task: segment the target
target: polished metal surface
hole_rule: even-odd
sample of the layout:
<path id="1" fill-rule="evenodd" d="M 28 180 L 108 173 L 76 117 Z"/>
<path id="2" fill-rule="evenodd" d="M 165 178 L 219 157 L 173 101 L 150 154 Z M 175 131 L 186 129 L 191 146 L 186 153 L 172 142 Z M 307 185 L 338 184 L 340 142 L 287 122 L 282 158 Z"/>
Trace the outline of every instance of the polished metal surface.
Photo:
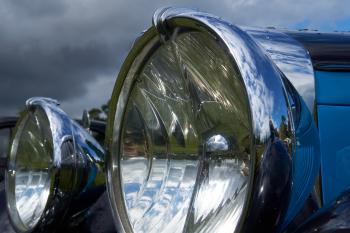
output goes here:
<path id="1" fill-rule="evenodd" d="M 84 129 L 71 119 L 58 107 L 58 103 L 52 99 L 35 97 L 27 101 L 27 110 L 19 120 L 15 129 L 14 138 L 11 147 L 6 174 L 6 193 L 8 210 L 11 222 L 17 232 L 47 232 L 59 228 L 56 223 L 63 223 L 86 208 L 103 193 L 105 183 L 103 170 L 104 162 L 104 151 L 96 140 Z M 78 202 L 84 200 L 83 204 Z"/>
<path id="2" fill-rule="evenodd" d="M 15 150 L 15 172 L 14 176 L 15 194 L 15 201 L 18 214 L 23 225 L 30 229 L 39 221 L 48 199 L 51 182 L 49 178 L 51 174 L 50 165 L 52 158 L 51 153 L 53 146 L 51 133 L 49 127 L 49 123 L 43 111 L 37 108 L 35 111 L 29 114 L 19 127 L 20 129 L 19 133 L 18 144 L 11 150 Z"/>
<path id="3" fill-rule="evenodd" d="M 303 99 L 299 94 L 297 90 L 287 78 L 283 78 L 285 88 L 287 92 L 293 118 L 296 139 L 295 143 L 295 151 L 292 158 L 293 168 L 293 182 L 290 201 L 288 206 L 286 215 L 281 228 L 283 228 L 287 226 L 299 212 L 303 207 L 308 197 L 314 188 L 316 178 L 319 174 L 321 157 L 320 156 L 320 146 L 319 135 L 312 115 L 309 111 Z"/>
<path id="4" fill-rule="evenodd" d="M 161 44 L 154 52 L 144 66 L 131 90 L 124 117 L 121 141 L 120 176 L 125 202 L 119 205 L 125 205 L 134 232 L 155 232 L 162 230 L 166 232 L 181 231 L 201 232 L 206 231 L 225 231 L 236 228 L 245 203 L 252 165 L 250 154 L 251 129 L 247 98 L 238 73 L 229 61 L 229 58 L 213 38 L 199 32 L 189 32 L 178 35 L 174 38 Z M 206 202 L 210 196 L 212 201 Z"/>
<path id="5" fill-rule="evenodd" d="M 279 31 L 275 29 L 266 29 L 243 27 L 243 28 L 263 49 L 269 57 L 283 73 L 292 84 L 302 98 L 311 113 L 315 113 L 315 106 L 316 102 L 315 97 L 315 80 L 312 61 L 308 52 L 301 43 L 296 40 L 282 31 Z"/>
<path id="6" fill-rule="evenodd" d="M 227 230 L 224 232 L 272 232 L 281 230 L 287 213 L 291 218 L 297 214 L 299 206 L 291 206 L 291 199 L 303 203 L 311 190 L 309 183 L 314 181 L 319 164 L 318 155 L 318 135 L 310 113 L 303 100 L 290 82 L 266 53 L 265 49 L 245 31 L 214 16 L 204 13 L 186 9 L 166 8 L 157 11 L 153 19 L 154 26 L 144 33 L 135 43 L 124 63 L 117 79 L 111 100 L 106 139 L 109 146 L 107 165 L 108 190 L 116 224 L 120 232 L 142 232 L 146 229 L 135 228 L 137 221 L 144 212 L 131 213 L 131 208 L 139 196 L 137 192 L 129 196 L 125 194 L 125 176 L 136 174 L 138 185 L 129 189 L 137 190 L 152 177 L 156 178 L 150 187 L 157 188 L 164 176 L 163 171 L 172 166 L 171 159 L 178 157 L 174 166 L 179 168 L 174 184 L 179 184 L 185 167 L 191 167 L 185 189 L 180 204 L 168 204 L 149 213 L 146 221 L 155 221 L 157 210 L 166 212 L 173 208 L 174 213 L 179 212 L 180 219 L 186 218 L 183 223 L 179 222 L 178 228 L 153 228 L 161 232 L 201 232 Z M 198 139 L 192 151 L 183 150 L 183 156 L 173 156 L 173 147 L 167 147 L 168 142 L 188 146 L 188 139 L 181 134 L 185 122 L 191 122 L 191 126 L 201 125 L 201 119 L 190 120 L 189 114 L 178 114 L 187 111 L 186 105 L 181 106 L 177 112 L 167 107 L 188 99 L 191 112 L 199 111 L 205 116 L 205 106 L 211 106 L 205 99 L 209 96 L 213 99 L 211 121 L 205 121 L 209 129 L 212 121 L 225 121 L 225 116 L 221 111 L 234 112 L 236 117 L 242 114 L 248 118 L 233 118 L 224 124 L 230 126 L 225 133 L 237 136 L 240 131 L 249 128 L 248 141 L 236 140 L 238 148 L 249 148 L 244 150 L 249 156 L 248 169 L 249 179 L 246 187 L 247 197 L 240 200 L 239 211 L 226 210 L 217 206 L 211 208 L 209 203 L 217 198 L 216 192 L 210 192 L 201 199 L 199 194 L 206 192 L 196 188 L 205 180 L 204 184 L 211 190 L 210 179 L 215 183 L 216 176 L 202 167 L 207 157 L 209 163 L 215 163 L 208 154 L 212 150 L 230 148 L 230 138 L 224 134 L 209 130 L 206 134 L 194 127 L 187 127 L 187 135 L 196 135 Z M 193 47 L 198 46 L 193 56 L 198 56 L 201 61 L 198 65 L 191 60 L 186 45 L 176 42 L 187 35 L 200 35 L 203 39 L 200 44 L 190 43 Z M 223 55 L 214 54 L 215 59 L 201 52 L 207 45 L 206 41 L 216 41 L 217 51 L 225 51 Z M 161 65 L 158 61 L 151 62 L 159 47 L 163 48 L 172 43 Z M 213 171 L 219 169 L 235 171 L 235 164 L 223 163 L 217 167 L 212 167 Z M 216 217 L 230 213 L 233 220 L 225 229 L 225 218 L 221 221 L 217 221 Z M 126 131 L 140 140 L 125 149 L 125 144 L 129 143 Z M 149 196 L 145 203 L 153 203 L 169 196 L 162 193 L 154 198 Z M 221 74 L 233 68 L 238 75 L 234 77 L 230 76 L 226 79 L 220 78 Z M 158 69 L 151 69 L 150 76 L 142 76 L 147 63 Z M 158 138 L 159 145 L 153 146 L 152 153 L 147 153 L 153 137 Z M 238 96 L 231 102 L 221 96 L 230 96 L 226 91 L 231 91 L 230 95 Z M 310 159 L 304 164 L 312 169 L 294 165 L 302 162 L 304 158 Z M 141 96 L 138 104 L 130 104 L 137 95 Z M 157 130 L 148 132 L 148 125 L 152 125 Z M 151 172 L 150 166 L 155 166 L 156 176 Z M 227 179 L 239 182 L 238 176 Z M 132 119 L 136 119 L 140 124 L 132 124 Z M 238 125 L 236 119 L 246 119 Z M 211 67 L 216 67 L 215 73 L 211 73 Z M 170 222 L 169 218 L 164 218 L 162 222 Z M 227 193 L 222 201 L 233 193 Z M 202 225 L 202 219 L 206 219 L 206 224 Z M 144 120 L 144 112 L 149 112 Z M 209 213 L 218 213 L 211 217 Z M 128 153 L 137 157 L 126 156 Z M 188 194 L 191 201 L 187 203 Z M 183 84 L 177 82 L 184 79 Z M 132 126 L 140 128 L 132 130 Z M 224 61 L 220 57 L 227 57 Z M 192 159 L 198 157 L 203 160 Z M 295 182 L 298 188 L 294 189 Z M 198 211 L 204 214 L 197 215 Z"/>

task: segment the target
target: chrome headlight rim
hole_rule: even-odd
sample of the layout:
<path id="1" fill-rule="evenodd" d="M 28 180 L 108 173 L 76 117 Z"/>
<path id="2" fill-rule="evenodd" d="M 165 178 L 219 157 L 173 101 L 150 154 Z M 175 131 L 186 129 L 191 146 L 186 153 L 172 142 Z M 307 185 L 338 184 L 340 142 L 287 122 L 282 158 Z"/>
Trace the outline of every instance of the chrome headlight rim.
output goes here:
<path id="1" fill-rule="evenodd" d="M 110 103 L 110 110 L 106 130 L 106 141 L 109 145 L 109 149 L 106 157 L 107 173 L 107 187 L 110 203 L 112 208 L 112 212 L 118 232 L 133 232 L 132 227 L 128 219 L 127 211 L 124 204 L 123 193 L 123 189 L 120 180 L 121 179 L 119 157 L 116 161 L 111 154 L 116 153 L 120 151 L 120 143 L 115 143 L 121 136 L 121 132 L 122 128 L 121 124 L 114 125 L 114 122 L 121 122 L 124 114 L 126 110 L 127 100 L 132 87 L 132 82 L 127 82 L 126 79 L 135 75 L 136 72 L 132 74 L 129 73 L 129 68 L 135 65 L 139 68 L 135 70 L 139 70 L 142 66 L 144 59 L 154 48 L 158 41 L 157 36 L 157 32 L 154 28 L 150 28 L 135 42 L 131 51 L 125 61 L 118 76 L 117 81 L 113 90 L 112 97 Z M 123 96 L 121 96 L 124 84 L 126 85 L 128 90 Z M 117 112 L 115 106 L 119 109 L 124 109 L 122 111 Z M 121 97 L 121 102 L 119 102 L 118 97 Z M 117 203 L 123 203 L 118 205 Z"/>
<path id="2" fill-rule="evenodd" d="M 226 40 L 225 42 L 215 30 L 215 27 L 204 22 L 195 17 L 189 16 L 194 12 L 186 9 L 185 10 L 179 9 L 182 13 L 178 16 L 172 18 L 172 14 L 176 15 L 177 9 L 173 13 L 171 8 L 165 8 L 156 12 L 153 20 L 154 26 L 145 31 L 141 37 L 136 40 L 121 68 L 114 87 L 110 103 L 110 108 L 106 131 L 106 144 L 109 148 L 106 159 L 107 164 L 107 189 L 116 227 L 121 232 L 133 232 L 124 202 L 123 197 L 123 188 L 120 181 L 121 176 L 120 161 L 120 146 L 119 142 L 121 137 L 123 117 L 126 111 L 127 101 L 132 88 L 135 76 L 142 68 L 148 57 L 152 54 L 161 46 L 162 40 L 168 40 L 175 29 L 181 29 L 175 33 L 198 32 L 215 38 L 229 55 L 231 62 L 240 75 L 242 74 L 239 69 L 235 60 L 231 53 Z M 257 168 L 258 157 L 255 152 L 253 137 L 251 137 L 251 167 L 248 184 L 248 188 L 243 206 L 243 210 L 239 219 L 235 232 L 240 232 L 248 215 L 250 208 L 254 185 L 256 178 L 255 172 Z M 252 121 L 251 113 L 248 105 L 249 113 L 249 121 Z M 118 155 L 118 158 L 114 158 L 113 155 Z M 251 136 L 253 134 L 252 129 L 250 129 Z M 248 95 L 245 89 L 246 99 Z M 162 24 L 166 20 L 166 24 Z"/>

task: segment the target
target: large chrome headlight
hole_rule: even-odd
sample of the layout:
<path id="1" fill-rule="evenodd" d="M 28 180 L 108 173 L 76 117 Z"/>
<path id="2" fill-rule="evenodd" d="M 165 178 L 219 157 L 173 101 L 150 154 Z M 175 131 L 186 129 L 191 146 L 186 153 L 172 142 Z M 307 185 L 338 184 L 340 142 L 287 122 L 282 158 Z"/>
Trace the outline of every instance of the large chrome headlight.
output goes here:
<path id="1" fill-rule="evenodd" d="M 33 98 L 27 101 L 27 109 L 17 123 L 15 134 L 11 147 L 6 174 L 6 189 L 7 203 L 10 219 L 17 232 L 47 232 L 58 228 L 57 224 L 62 222 L 87 207 L 82 203 L 78 209 L 73 202 L 77 197 L 81 198 L 92 190 L 100 189 L 99 194 L 103 192 L 104 183 L 103 164 L 103 150 L 95 140 L 82 128 L 57 107 L 57 101 L 45 98 Z"/>
<path id="2" fill-rule="evenodd" d="M 108 172 L 108 189 L 117 227 L 123 232 L 237 232 L 241 230 L 252 231 L 264 223 L 266 233 L 279 227 L 286 213 L 292 188 L 292 156 L 297 146 L 294 126 L 298 128 L 301 106 L 298 95 L 282 75 L 250 37 L 238 28 L 212 16 L 196 12 L 167 10 L 157 12 L 154 18 L 154 26 L 138 39 L 120 71 L 111 101 L 107 140 L 109 145 Z M 303 119 L 311 115 L 307 112 Z"/>

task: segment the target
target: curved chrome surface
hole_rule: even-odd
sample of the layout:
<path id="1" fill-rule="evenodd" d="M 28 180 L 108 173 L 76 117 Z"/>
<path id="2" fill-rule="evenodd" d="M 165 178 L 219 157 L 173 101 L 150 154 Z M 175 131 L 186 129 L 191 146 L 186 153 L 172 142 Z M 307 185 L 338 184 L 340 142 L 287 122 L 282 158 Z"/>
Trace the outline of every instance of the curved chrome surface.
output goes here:
<path id="1" fill-rule="evenodd" d="M 125 209 L 121 208 L 116 203 L 121 200 L 118 192 L 123 189 L 118 183 L 119 171 L 118 156 L 122 117 L 124 113 L 129 94 L 129 90 L 133 84 L 135 75 L 145 59 L 152 50 L 154 44 L 170 40 L 182 31 L 199 31 L 210 35 L 223 45 L 240 72 L 248 98 L 250 110 L 252 130 L 251 155 L 255 159 L 253 179 L 249 188 L 250 197 L 248 199 L 236 231 L 251 232 L 270 232 L 282 230 L 300 209 L 311 191 L 319 166 L 319 141 L 317 131 L 309 109 L 313 109 L 312 97 L 306 97 L 307 93 L 302 92 L 309 102 L 308 108 L 299 92 L 303 84 L 297 92 L 292 84 L 305 72 L 307 77 L 312 78 L 308 63 L 300 68 L 298 64 L 302 61 L 309 62 L 305 54 L 290 68 L 285 68 L 286 60 L 277 65 L 271 62 L 271 56 L 266 56 L 266 51 L 253 37 L 243 30 L 212 15 L 187 9 L 165 8 L 157 11 L 153 18 L 154 26 L 144 33 L 135 43 L 121 69 L 112 94 L 107 130 L 106 139 L 109 149 L 107 167 L 108 191 L 117 228 L 121 232 L 132 232 Z M 307 88 L 314 85 L 307 79 Z M 214 146 L 224 147 L 225 142 Z M 287 78 L 281 70 L 289 74 Z M 301 71 L 294 72 L 297 66 Z M 277 55 L 272 59 L 277 59 Z"/>
<path id="2" fill-rule="evenodd" d="M 16 170 L 15 174 L 9 178 L 9 191 L 8 189 L 10 203 L 14 202 L 16 211 L 9 214 L 18 213 L 19 225 L 25 229 L 30 229 L 37 224 L 44 210 L 49 194 L 48 190 L 50 189 L 51 183 L 50 177 L 51 173 L 50 164 L 52 157 L 52 138 L 47 117 L 42 110 L 37 108 L 32 112 L 26 115 L 18 127 L 18 130 L 11 149 L 11 161 L 15 164 Z"/>
<path id="3" fill-rule="evenodd" d="M 286 90 L 287 90 L 289 102 L 291 106 L 291 110 L 295 127 L 296 145 L 292 160 L 293 160 L 293 185 L 291 194 L 291 198 L 285 218 L 281 229 L 285 227 L 290 223 L 303 207 L 303 206 L 314 187 L 315 181 L 320 169 L 320 144 L 318 131 L 311 114 L 302 97 L 301 97 L 296 89 L 288 79 L 285 76 L 283 79 Z"/>
<path id="4" fill-rule="evenodd" d="M 46 203 L 44 203 L 44 209 L 39 220 L 31 229 L 27 229 L 20 227 L 18 214 L 12 190 L 15 188 L 12 180 L 17 176 L 15 152 L 16 138 L 13 140 L 6 176 L 6 192 L 9 213 L 12 224 L 17 232 L 47 232 L 57 228 L 57 223 L 61 223 L 67 221 L 75 214 L 85 209 L 103 193 L 105 184 L 105 178 L 103 170 L 104 166 L 104 151 L 97 141 L 84 129 L 73 120 L 68 117 L 58 106 L 57 101 L 48 98 L 36 97 L 30 99 L 26 102 L 27 110 L 19 120 L 15 131 L 15 135 L 20 134 L 19 126 L 26 116 L 37 109 L 43 111 L 48 120 L 49 131 L 52 136 L 52 145 L 51 158 L 48 169 L 49 173 L 50 186 Z M 78 200 L 84 200 L 83 204 Z"/>
<path id="5" fill-rule="evenodd" d="M 247 98 L 239 72 L 232 63 L 224 48 L 219 45 L 215 39 L 204 33 L 191 31 L 181 33 L 161 43 L 149 57 L 135 78 L 135 82 L 131 89 L 123 120 L 120 141 L 120 177 L 122 189 L 119 196 L 125 195 L 125 201 L 116 203 L 121 210 L 124 204 L 134 232 L 158 232 L 161 228 L 164 232 L 179 231 L 226 231 L 235 229 L 244 206 L 247 196 L 253 160 L 249 156 L 251 124 Z M 123 89 L 122 94 L 128 93 L 129 89 Z M 207 202 L 207 197 L 211 197 L 211 203 Z"/>
<path id="6" fill-rule="evenodd" d="M 248 97 L 252 127 L 251 156 L 255 158 L 253 179 L 248 190 L 250 194 L 238 225 L 236 232 L 272 232 L 280 230 L 285 223 L 285 214 L 294 217 L 299 207 L 290 207 L 291 200 L 297 199 L 302 204 L 308 196 L 309 183 L 315 179 L 316 174 L 312 173 L 319 168 L 319 161 L 314 159 L 318 150 L 318 136 L 311 114 L 294 88 L 289 86 L 288 81 L 283 74 L 270 59 L 260 45 L 248 34 L 243 30 L 214 16 L 208 14 L 186 9 L 166 8 L 157 11 L 153 19 L 154 26 L 144 33 L 135 43 L 122 67 L 115 85 L 111 101 L 106 138 L 109 148 L 107 168 L 108 190 L 115 220 L 120 232 L 132 232 L 128 222 L 128 217 L 124 209 L 118 209 L 117 202 L 123 200 L 117 195 L 117 191 L 122 189 L 115 180 L 119 175 L 119 164 L 115 162 L 119 152 L 119 136 L 121 132 L 121 120 L 128 97 L 128 93 L 123 93 L 123 89 L 131 87 L 137 70 L 129 67 L 141 66 L 147 55 L 152 49 L 152 45 L 168 40 L 177 35 L 178 31 L 198 31 L 209 34 L 225 47 L 229 55 L 241 74 L 245 89 Z M 296 160 L 302 161 L 303 157 L 302 148 L 308 148 L 305 153 L 310 160 L 306 164 L 312 167 L 311 172 L 306 172 L 298 166 L 294 166 Z M 301 180 L 307 176 L 307 185 L 296 192 L 292 189 L 296 179 Z M 223 142 L 216 146 L 225 146 Z"/>
<path id="7" fill-rule="evenodd" d="M 309 53 L 300 42 L 283 32 L 273 29 L 264 29 L 245 27 L 240 27 L 244 30 L 260 45 L 267 55 L 276 65 L 284 75 L 290 84 L 286 84 L 293 95 L 295 100 L 291 101 L 293 109 L 299 109 L 298 117 L 303 114 L 302 120 L 296 127 L 297 138 L 299 139 L 297 143 L 308 141 L 309 139 L 318 138 L 318 133 L 313 120 L 316 116 L 315 84 L 315 80 L 312 62 Z M 291 221 L 295 214 L 301 209 L 306 197 L 311 190 L 318 168 L 320 161 L 319 140 L 311 140 L 310 142 L 301 144 L 296 153 L 300 156 L 295 157 L 293 166 L 297 173 L 294 172 L 292 196 L 284 226 Z M 309 111 L 313 114 L 314 118 L 310 118 Z M 301 96 L 301 100 L 297 97 L 299 95 Z"/>
<path id="8" fill-rule="evenodd" d="M 309 52 L 305 49 L 303 45 L 292 37 L 284 33 L 285 32 L 272 29 L 265 29 L 245 27 L 240 27 L 246 32 L 263 48 L 263 50 L 284 74 L 286 77 L 292 84 L 302 98 L 311 113 L 315 113 L 315 80 L 313 67 Z"/>

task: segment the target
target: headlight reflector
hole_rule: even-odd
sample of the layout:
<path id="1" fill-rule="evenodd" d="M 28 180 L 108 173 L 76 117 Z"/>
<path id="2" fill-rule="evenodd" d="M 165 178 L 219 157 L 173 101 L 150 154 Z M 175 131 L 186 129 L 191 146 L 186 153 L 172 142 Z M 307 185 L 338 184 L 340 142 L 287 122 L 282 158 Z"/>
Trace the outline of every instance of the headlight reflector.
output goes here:
<path id="1" fill-rule="evenodd" d="M 37 108 L 34 112 L 30 112 L 21 123 L 20 128 L 17 134 L 11 151 L 10 160 L 12 174 L 9 176 L 7 193 L 12 193 L 14 188 L 14 196 L 10 194 L 8 196 L 11 204 L 16 203 L 10 209 L 10 214 L 18 217 L 19 223 L 18 225 L 27 230 L 32 228 L 39 220 L 45 208 L 47 200 L 49 196 L 49 191 L 51 183 L 50 178 L 51 171 L 50 166 L 53 155 L 53 149 L 52 137 L 50 132 L 48 119 L 41 109 Z"/>
<path id="2" fill-rule="evenodd" d="M 251 139 L 251 126 L 247 99 L 239 72 L 225 52 L 223 47 L 210 35 L 199 32 L 184 32 L 157 47 L 135 77 L 131 88 L 123 87 L 121 95 L 129 93 L 129 97 L 125 107 L 125 113 L 119 109 L 117 113 L 121 114 L 122 124 L 119 154 L 114 162 L 120 166 L 120 176 L 117 181 L 112 177 L 113 181 L 120 182 L 122 202 L 118 203 L 120 211 L 126 210 L 132 232 L 172 232 L 233 231 L 237 226 L 247 199 L 251 176 L 252 160 L 250 155 Z"/>

